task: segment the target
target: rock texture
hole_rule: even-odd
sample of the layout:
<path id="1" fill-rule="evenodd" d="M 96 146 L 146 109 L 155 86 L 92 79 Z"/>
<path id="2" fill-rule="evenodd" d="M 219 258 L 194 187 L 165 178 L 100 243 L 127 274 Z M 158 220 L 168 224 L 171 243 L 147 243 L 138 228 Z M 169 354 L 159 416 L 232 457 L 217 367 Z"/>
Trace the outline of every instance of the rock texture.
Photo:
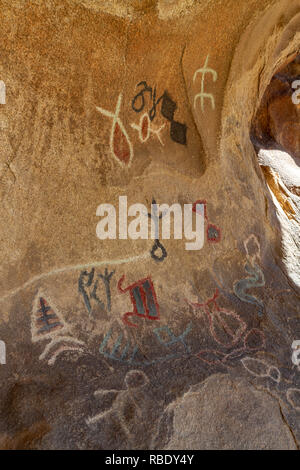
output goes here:
<path id="1" fill-rule="evenodd" d="M 300 440 L 300 373 L 291 344 L 300 339 L 299 274 L 299 106 L 292 101 L 292 84 L 299 79 L 300 0 L 126 0 L 118 1 L 68 0 L 0 0 L 0 215 L 1 219 L 0 308 L 0 399 L 0 449 L 112 449 L 189 448 L 298 449 Z M 127 196 L 128 205 L 142 203 L 150 213 L 151 203 L 204 205 L 204 245 L 199 251 L 186 250 L 186 239 L 97 239 L 98 205 L 108 203 L 119 209 L 119 196 Z"/>
<path id="2" fill-rule="evenodd" d="M 175 449 L 192 450 L 225 449 L 250 449 L 254 450 L 275 449 L 283 449 L 296 450 L 297 446 L 293 434 L 282 418 L 282 414 L 279 403 L 265 392 L 258 390 L 244 380 L 238 380 L 222 374 L 211 376 L 199 385 L 193 387 L 181 398 L 169 405 L 162 418 L 159 431 L 159 439 L 166 440 L 166 449 L 170 450 Z M 163 424 L 171 422 L 169 429 L 164 429 Z"/>

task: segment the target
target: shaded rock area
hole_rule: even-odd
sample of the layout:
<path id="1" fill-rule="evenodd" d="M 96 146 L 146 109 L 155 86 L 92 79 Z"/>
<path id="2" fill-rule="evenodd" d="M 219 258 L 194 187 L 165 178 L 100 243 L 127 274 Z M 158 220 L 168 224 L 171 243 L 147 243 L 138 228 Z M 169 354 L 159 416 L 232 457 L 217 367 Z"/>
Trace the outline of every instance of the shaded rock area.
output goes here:
<path id="1" fill-rule="evenodd" d="M 266 449 L 287 449 L 292 450 L 297 449 L 293 434 L 282 418 L 282 414 L 279 403 L 267 393 L 256 388 L 244 380 L 233 379 L 226 375 L 218 374 L 211 376 L 199 385 L 193 387 L 181 398 L 169 405 L 162 418 L 160 429 L 159 440 L 169 438 L 166 444 L 166 449 L 186 449 L 190 450 L 201 449 L 243 449 L 261 450 Z M 162 423 L 167 423 L 168 419 L 171 424 L 170 428 L 164 429 Z M 222 422 L 218 417 L 222 417 Z"/>
<path id="2" fill-rule="evenodd" d="M 300 207 L 299 203 L 300 119 L 300 0 L 13 0 L 0 0 L 0 241 L 0 449 L 300 449 Z M 162 233 L 164 220 L 174 221 L 171 205 L 188 205 L 194 219 L 202 223 L 198 248 L 189 250 L 186 219 L 175 224 L 182 236 L 175 237 L 172 222 L 170 238 Z M 116 236 L 100 240 L 101 203 L 115 207 Z M 143 204 L 138 224 L 152 223 L 152 238 L 133 237 L 134 204 Z M 120 218 L 120 208 L 127 200 L 128 228 Z M 160 214 L 152 211 L 156 204 L 168 204 Z"/>

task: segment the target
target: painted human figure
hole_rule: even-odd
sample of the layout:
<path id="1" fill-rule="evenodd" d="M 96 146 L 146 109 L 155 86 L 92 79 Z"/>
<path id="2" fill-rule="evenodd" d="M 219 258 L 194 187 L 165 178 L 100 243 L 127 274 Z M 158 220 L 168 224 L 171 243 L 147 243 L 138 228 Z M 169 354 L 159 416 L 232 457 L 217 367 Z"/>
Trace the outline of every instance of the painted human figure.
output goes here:
<path id="1" fill-rule="evenodd" d="M 133 446 L 135 434 L 141 425 L 144 426 L 146 422 L 147 408 L 147 396 L 145 393 L 145 389 L 149 382 L 147 375 L 142 370 L 130 370 L 126 375 L 124 379 L 124 388 L 120 390 L 113 389 L 111 390 L 97 390 L 93 395 L 98 399 L 103 400 L 107 397 L 111 396 L 111 404 L 110 408 L 95 415 L 86 420 L 87 425 L 90 427 L 106 422 L 117 420 L 127 439 Z M 128 417 L 128 411 L 130 408 L 130 420 Z"/>
<path id="2" fill-rule="evenodd" d="M 94 268 L 89 272 L 85 270 L 81 272 L 79 277 L 78 284 L 78 291 L 83 297 L 84 302 L 89 314 L 92 314 L 92 300 L 96 301 L 99 306 L 103 309 L 105 309 L 105 306 L 103 302 L 99 297 L 97 292 L 98 290 L 98 280 L 95 275 L 95 270 Z M 115 272 L 113 271 L 109 273 L 107 268 L 105 268 L 104 274 L 101 273 L 96 276 L 104 282 L 107 303 L 106 306 L 108 312 L 112 311 L 111 310 L 111 294 L 110 283 L 111 279 Z"/>

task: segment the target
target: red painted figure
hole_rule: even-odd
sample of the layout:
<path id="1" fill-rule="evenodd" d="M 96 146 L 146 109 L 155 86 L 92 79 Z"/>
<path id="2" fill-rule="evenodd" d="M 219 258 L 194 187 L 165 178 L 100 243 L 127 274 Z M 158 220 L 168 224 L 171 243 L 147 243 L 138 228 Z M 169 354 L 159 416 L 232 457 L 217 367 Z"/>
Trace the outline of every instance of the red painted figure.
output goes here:
<path id="1" fill-rule="evenodd" d="M 138 316 L 152 320 L 159 320 L 160 317 L 159 308 L 152 280 L 148 277 L 138 281 L 124 289 L 122 288 L 122 284 L 125 278 L 124 274 L 120 279 L 118 283 L 118 290 L 122 293 L 129 291 L 131 299 L 133 306 L 133 312 L 128 312 L 123 315 L 123 322 L 128 325 L 132 327 L 137 327 L 137 325 L 129 321 L 127 317 L 134 316 Z"/>
<path id="2" fill-rule="evenodd" d="M 206 233 L 207 237 L 207 241 L 210 243 L 219 243 L 221 240 L 221 229 L 217 227 L 217 226 L 210 223 L 209 222 L 207 212 L 207 201 L 205 200 L 198 200 L 194 203 L 192 208 L 193 212 L 197 213 L 197 205 L 204 205 L 204 217 L 207 223 Z"/>
<path id="3" fill-rule="evenodd" d="M 210 332 L 215 341 L 219 344 L 226 347 L 231 347 L 238 343 L 247 328 L 246 323 L 241 319 L 239 315 L 234 312 L 219 306 L 217 300 L 219 296 L 219 290 L 216 289 L 214 296 L 203 303 L 192 303 L 187 301 L 189 305 L 198 310 L 205 312 L 208 319 Z"/>

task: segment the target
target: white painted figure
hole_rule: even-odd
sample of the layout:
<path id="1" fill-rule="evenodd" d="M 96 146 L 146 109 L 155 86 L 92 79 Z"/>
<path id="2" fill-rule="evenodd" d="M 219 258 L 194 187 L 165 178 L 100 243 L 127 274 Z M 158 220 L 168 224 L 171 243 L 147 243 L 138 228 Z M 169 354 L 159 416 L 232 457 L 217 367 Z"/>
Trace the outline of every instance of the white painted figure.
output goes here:
<path id="1" fill-rule="evenodd" d="M 212 109 L 214 110 L 215 108 L 215 100 L 213 94 L 209 93 L 206 93 L 204 89 L 205 75 L 209 73 L 212 75 L 213 82 L 217 82 L 216 81 L 218 77 L 217 72 L 213 69 L 208 67 L 208 65 L 209 55 L 207 55 L 204 66 L 195 71 L 193 78 L 193 82 L 195 82 L 198 74 L 200 73 L 201 75 L 201 92 L 196 94 L 194 98 L 194 108 L 196 108 L 196 102 L 200 97 L 201 107 L 202 114 L 204 111 L 204 102 L 205 98 L 211 100 Z"/>

